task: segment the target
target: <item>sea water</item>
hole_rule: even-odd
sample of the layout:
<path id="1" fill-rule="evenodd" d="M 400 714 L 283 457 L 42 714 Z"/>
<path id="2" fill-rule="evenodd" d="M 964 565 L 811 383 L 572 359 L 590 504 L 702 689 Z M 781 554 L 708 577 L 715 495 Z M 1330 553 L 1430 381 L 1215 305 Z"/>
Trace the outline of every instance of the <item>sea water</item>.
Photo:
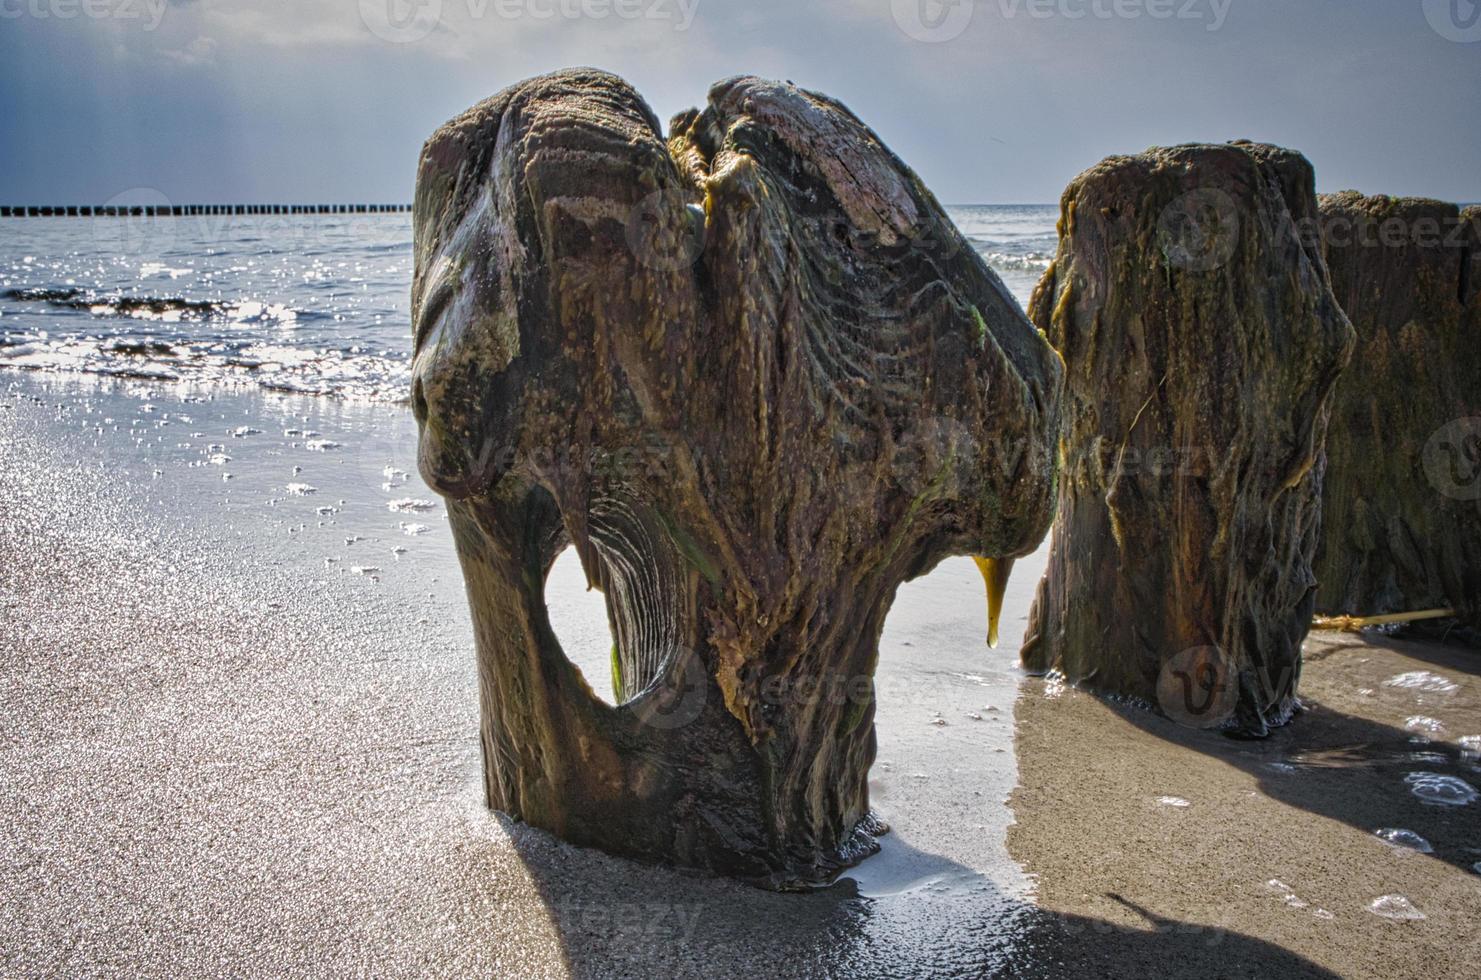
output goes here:
<path id="1" fill-rule="evenodd" d="M 0 221 L 0 366 L 50 373 L 105 375 L 165 384 L 187 382 L 386 402 L 404 402 L 410 386 L 409 290 L 413 263 L 410 214 L 375 215 L 118 217 L 110 218 L 11 218 Z M 1054 255 L 1057 208 L 1046 205 L 967 205 L 947 209 L 964 234 L 1022 305 Z"/>

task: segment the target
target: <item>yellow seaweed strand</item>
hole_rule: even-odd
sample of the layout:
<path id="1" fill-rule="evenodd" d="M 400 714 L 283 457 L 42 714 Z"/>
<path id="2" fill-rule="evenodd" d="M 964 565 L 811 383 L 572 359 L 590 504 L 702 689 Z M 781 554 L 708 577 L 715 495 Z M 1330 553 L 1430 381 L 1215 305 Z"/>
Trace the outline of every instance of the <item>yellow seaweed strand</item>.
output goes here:
<path id="1" fill-rule="evenodd" d="M 1454 618 L 1457 614 L 1455 610 L 1446 608 L 1411 612 L 1358 617 L 1351 616 L 1315 617 L 1312 624 L 1312 630 L 1355 631 L 1366 627 L 1396 623 L 1449 618 Z"/>
<path id="2" fill-rule="evenodd" d="M 1012 558 L 987 558 L 972 556 L 985 582 L 988 607 L 988 624 L 987 643 L 990 648 L 996 648 L 999 638 L 998 631 L 1004 596 L 1014 562 Z"/>

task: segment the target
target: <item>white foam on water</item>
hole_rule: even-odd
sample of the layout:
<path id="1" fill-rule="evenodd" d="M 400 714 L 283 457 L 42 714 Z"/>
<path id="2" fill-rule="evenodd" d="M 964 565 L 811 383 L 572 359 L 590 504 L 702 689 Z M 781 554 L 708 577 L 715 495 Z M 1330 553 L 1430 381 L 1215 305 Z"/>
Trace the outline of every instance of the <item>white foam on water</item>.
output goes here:
<path id="1" fill-rule="evenodd" d="M 138 274 L 140 278 L 149 278 L 155 276 L 167 276 L 172 279 L 176 279 L 185 276 L 193 275 L 195 270 L 187 268 L 172 268 L 160 262 L 145 262 L 140 266 Z"/>
<path id="2" fill-rule="evenodd" d="M 985 876 L 976 871 L 958 866 L 938 856 L 915 849 L 895 833 L 881 839 L 881 851 L 843 873 L 843 877 L 854 882 L 860 896 L 872 899 L 881 899 L 922 893 L 940 896 L 963 895 L 987 887 Z"/>
<path id="3" fill-rule="evenodd" d="M 1298 895 L 1292 887 L 1281 879 L 1271 879 L 1266 882 L 1266 888 L 1277 895 L 1287 907 L 1296 910 L 1310 910 L 1310 914 L 1319 919 L 1330 920 L 1335 918 L 1334 914 L 1325 908 L 1317 907 L 1313 908 L 1308 901 Z"/>
<path id="4" fill-rule="evenodd" d="M 297 496 L 306 496 L 318 492 L 318 488 L 305 483 L 289 483 L 285 488 L 288 493 Z"/>
<path id="5" fill-rule="evenodd" d="M 1428 671 L 1420 671 L 1408 672 L 1396 675 L 1383 682 L 1385 686 L 1393 688 L 1415 690 L 1430 693 L 1452 693 L 1458 689 L 1458 685 L 1444 676 Z"/>
<path id="6" fill-rule="evenodd" d="M 1411 830 L 1400 828 L 1381 828 L 1374 831 L 1377 837 L 1398 848 L 1411 850 L 1427 854 L 1433 853 L 1433 848 L 1429 841 L 1419 834 Z"/>
<path id="7" fill-rule="evenodd" d="M 1368 907 L 1371 912 L 1381 917 L 1397 921 L 1416 921 L 1426 919 L 1425 915 L 1415 907 L 1409 899 L 1401 895 L 1391 894 L 1378 897 L 1371 902 Z"/>
<path id="8" fill-rule="evenodd" d="M 1439 720 L 1428 716 L 1416 715 L 1406 719 L 1404 726 L 1406 730 L 1427 735 L 1439 735 L 1444 733 L 1444 726 Z"/>
<path id="9" fill-rule="evenodd" d="M 1412 772 L 1405 776 L 1405 782 L 1410 786 L 1411 792 L 1425 803 L 1429 804 L 1451 806 L 1463 806 L 1473 803 L 1478 797 L 1478 791 L 1474 786 L 1455 776 L 1429 772 Z"/>
<path id="10" fill-rule="evenodd" d="M 416 513 L 429 511 L 435 508 L 435 503 L 424 499 L 410 498 L 402 498 L 388 502 L 387 507 L 391 512 Z"/>
<path id="11" fill-rule="evenodd" d="M 1286 883 L 1279 879 L 1272 879 L 1266 882 L 1267 889 L 1279 895 L 1285 905 L 1294 909 L 1304 909 L 1310 904 L 1303 899 Z"/>

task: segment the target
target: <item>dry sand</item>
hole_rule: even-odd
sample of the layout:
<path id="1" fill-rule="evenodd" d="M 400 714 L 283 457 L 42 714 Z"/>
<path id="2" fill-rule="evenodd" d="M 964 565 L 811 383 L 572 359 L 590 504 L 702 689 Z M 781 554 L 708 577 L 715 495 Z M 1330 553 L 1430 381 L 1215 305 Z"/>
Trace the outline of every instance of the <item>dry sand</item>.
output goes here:
<path id="1" fill-rule="evenodd" d="M 1409 771 L 1436 771 L 1481 783 L 1457 738 L 1481 733 L 1477 653 L 1349 638 L 1314 643 L 1302 687 L 1314 709 L 1266 743 L 1238 743 L 1180 729 L 1143 712 L 1019 676 L 1011 663 L 1029 583 L 1021 582 L 1003 652 L 982 649 L 980 586 L 967 562 L 903 589 L 883 644 L 877 803 L 896 829 L 850 882 L 812 895 L 781 895 L 646 867 L 566 845 L 483 809 L 478 789 L 474 679 L 462 590 L 435 529 L 393 565 L 397 522 L 380 492 L 339 476 L 365 420 L 322 405 L 217 399 L 192 404 L 122 389 L 74 388 L 9 379 L 0 385 L 0 812 L 0 976 L 72 975 L 943 976 L 1467 976 L 1479 959 L 1481 806 L 1423 806 L 1403 781 Z M 274 441 L 274 412 L 299 413 L 347 447 L 339 460 Z M 201 452 L 247 418 L 269 433 L 232 445 L 234 481 L 210 467 L 170 463 Z M 254 473 L 318 484 L 314 498 L 257 495 Z M 1397 850 L 1372 835 L 1378 827 L 1410 828 L 1432 842 L 1433 856 Z M 1399 922 L 1368 911 L 1372 899 L 1403 894 L 1426 918 Z M 1447 677 L 1454 690 L 1425 692 L 1382 682 L 1420 669 Z M 1444 731 L 1422 736 L 1403 727 L 1411 716 L 1436 718 Z M 314 505 L 344 498 L 339 514 L 316 522 Z M 383 574 L 347 575 L 345 564 L 374 560 Z M 161 415 L 185 411 L 194 421 L 160 429 Z"/>

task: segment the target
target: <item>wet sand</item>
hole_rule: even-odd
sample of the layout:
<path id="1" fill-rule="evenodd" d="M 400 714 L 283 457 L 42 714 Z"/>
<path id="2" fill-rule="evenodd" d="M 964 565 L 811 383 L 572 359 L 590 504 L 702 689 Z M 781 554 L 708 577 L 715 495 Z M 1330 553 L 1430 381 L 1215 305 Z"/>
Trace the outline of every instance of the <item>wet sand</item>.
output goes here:
<path id="1" fill-rule="evenodd" d="M 1426 802 L 1414 792 L 1415 774 L 1450 776 L 1481 787 L 1481 651 L 1352 634 L 1324 634 L 1308 640 L 1301 689 L 1307 712 L 1263 742 L 1239 742 L 1182 728 L 1161 718 L 1038 679 L 1027 680 L 1017 707 L 1020 784 L 1012 797 L 1017 822 L 1009 831 L 1010 852 L 1038 877 L 1041 907 L 1139 929 L 1169 919 L 1257 936 L 1342 976 L 1442 977 L 1470 975 L 1481 958 L 1481 805 Z M 1392 837 L 1431 848 L 1429 853 L 1381 840 L 1377 830 L 1413 832 Z M 1231 962 L 1228 975 L 1261 975 L 1260 969 L 1237 970 Z"/>
<path id="2" fill-rule="evenodd" d="M 1477 959 L 1481 806 L 1424 806 L 1403 781 L 1409 771 L 1447 772 L 1481 784 L 1457 738 L 1481 733 L 1476 653 L 1345 638 L 1314 643 L 1302 688 L 1317 707 L 1267 743 L 1239 743 L 1185 731 L 1146 714 L 1023 677 L 1014 665 L 1035 568 L 1021 566 L 1008 603 L 1002 650 L 983 648 L 981 585 L 969 562 L 953 562 L 902 590 L 882 641 L 876 804 L 894 828 L 881 853 L 832 890 L 788 896 L 630 863 L 561 843 L 482 807 L 471 634 L 441 510 L 392 506 L 429 497 L 406 468 L 410 421 L 382 407 L 34 380 L 0 375 L 0 569 L 0 804 L 8 830 L 0 841 L 0 975 L 59 973 L 614 976 L 1456 976 Z M 552 580 L 549 603 L 576 662 L 602 639 L 580 618 L 584 600 Z M 1376 827 L 1410 828 L 1430 840 L 1435 854 L 1402 853 L 1372 835 Z M 1366 905 L 1381 894 L 1405 895 L 1425 920 L 1380 919 Z M 1455 690 L 1426 692 L 1382 682 L 1417 669 L 1444 675 Z M 1444 734 L 1406 731 L 1412 716 L 1437 718 Z"/>

